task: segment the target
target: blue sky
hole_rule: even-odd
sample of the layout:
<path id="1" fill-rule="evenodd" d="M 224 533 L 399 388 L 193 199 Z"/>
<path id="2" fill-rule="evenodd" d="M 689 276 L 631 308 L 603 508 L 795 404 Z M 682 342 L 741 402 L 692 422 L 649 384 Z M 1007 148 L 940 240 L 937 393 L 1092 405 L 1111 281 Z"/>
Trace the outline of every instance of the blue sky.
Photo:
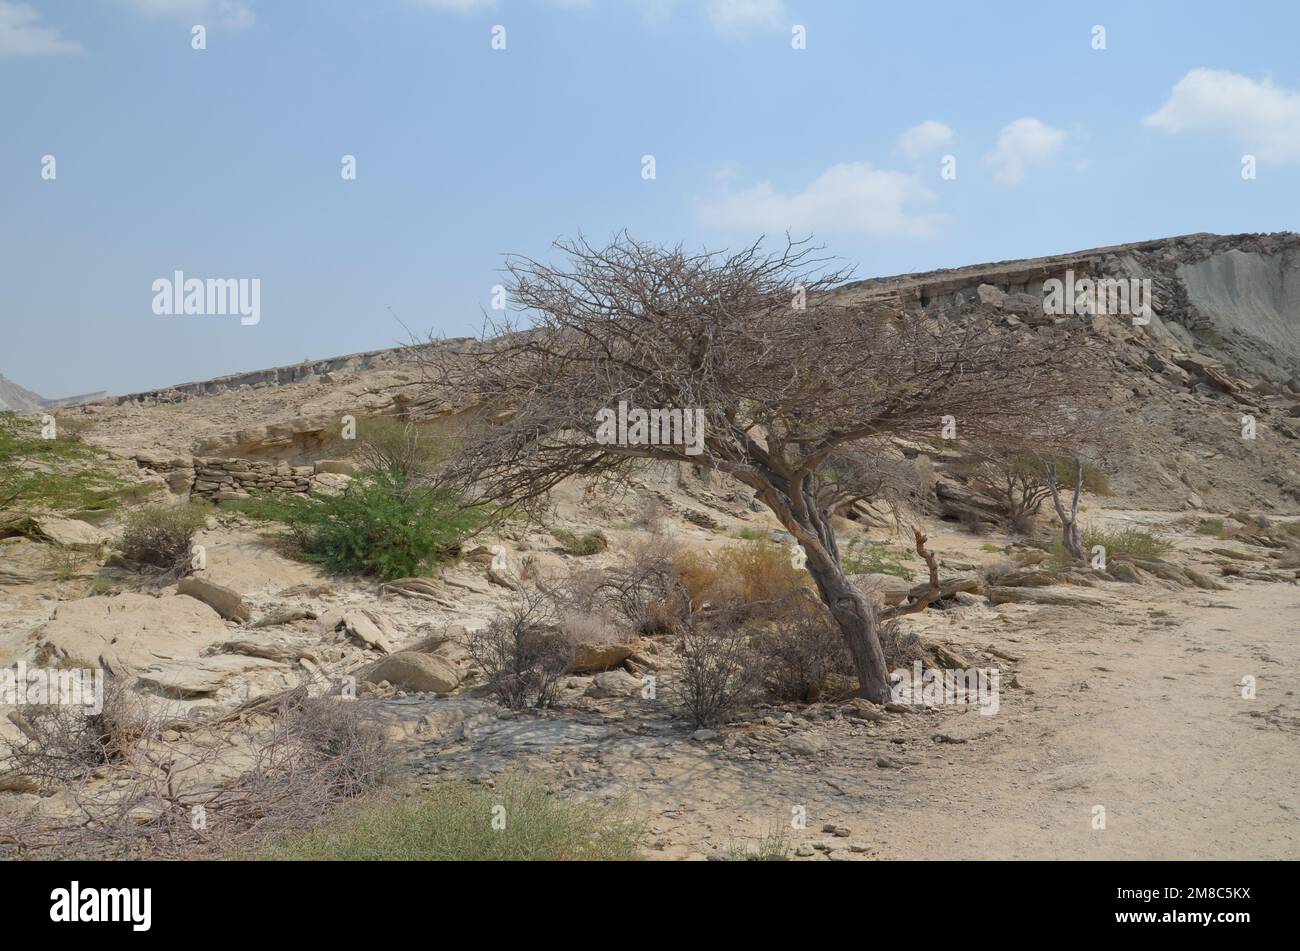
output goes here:
<path id="1" fill-rule="evenodd" d="M 409 329 L 464 336 L 478 331 L 504 252 L 546 256 L 552 239 L 582 232 L 599 240 L 624 227 L 643 239 L 722 248 L 789 228 L 814 235 L 865 277 L 1050 253 L 1183 233 L 1294 230 L 1300 208 L 1300 14 L 1294 4 L 961 2 L 915 4 L 805 0 L 0 0 L 0 372 L 48 397 L 100 389 L 124 392 L 404 342 Z M 199 278 L 260 278 L 262 319 L 155 316 L 151 283 L 178 270 Z M 1257 178 L 1242 179 L 1242 155 L 1256 156 Z M 206 27 L 206 50 L 191 49 L 193 25 Z M 356 180 L 341 177 L 343 155 L 356 156 Z M 491 49 L 495 25 L 505 26 L 506 49 Z M 941 177 L 943 156 L 955 158 L 956 178 Z M 791 48 L 796 25 L 806 29 L 806 49 Z M 1095 26 L 1105 27 L 1105 49 L 1093 49 Z M 643 156 L 654 156 L 654 179 L 643 178 Z M 42 177 L 46 155 L 55 156 L 55 178 Z"/>

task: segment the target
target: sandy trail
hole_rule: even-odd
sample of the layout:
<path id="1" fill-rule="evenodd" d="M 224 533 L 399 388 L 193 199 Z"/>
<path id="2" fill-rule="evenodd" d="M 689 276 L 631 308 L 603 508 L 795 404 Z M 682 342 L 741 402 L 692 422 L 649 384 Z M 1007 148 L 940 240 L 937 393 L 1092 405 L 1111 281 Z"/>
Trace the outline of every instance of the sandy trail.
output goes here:
<path id="1" fill-rule="evenodd" d="M 877 726 L 846 720 L 814 726 L 832 745 L 817 757 L 750 760 L 674 745 L 671 755 L 605 764 L 656 829 L 660 857 L 702 857 L 783 829 L 791 847 L 828 842 L 836 858 L 1019 858 L 1232 859 L 1300 857 L 1300 586 L 1236 581 L 1227 592 L 1170 591 L 1161 587 L 1107 584 L 1088 592 L 1109 601 L 1107 608 L 1014 607 L 985 615 L 939 619 L 926 633 L 977 655 L 991 643 L 1019 657 L 1013 673 L 1026 690 L 1004 683 L 997 715 L 953 709 L 894 717 Z M 904 770 L 877 768 L 877 755 L 901 755 L 912 761 Z M 807 829 L 789 830 L 793 806 L 807 809 Z M 833 839 L 821 830 L 828 823 L 852 830 L 846 839 Z M 1255 677 L 1257 697 L 1243 698 L 1242 680 Z M 936 732 L 960 736 L 966 743 L 935 743 Z M 1097 806 L 1105 809 L 1105 828 L 1093 828 Z"/>

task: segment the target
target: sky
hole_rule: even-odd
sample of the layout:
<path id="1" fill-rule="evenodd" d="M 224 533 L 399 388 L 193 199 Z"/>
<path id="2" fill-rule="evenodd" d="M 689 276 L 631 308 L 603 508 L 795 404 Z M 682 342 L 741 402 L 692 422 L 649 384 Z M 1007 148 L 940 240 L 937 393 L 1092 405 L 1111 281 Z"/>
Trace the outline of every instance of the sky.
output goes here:
<path id="1" fill-rule="evenodd" d="M 477 335 L 507 253 L 553 259 L 552 241 L 582 234 L 599 243 L 622 229 L 643 240 L 719 250 L 788 231 L 813 237 L 861 278 L 1054 253 L 1202 231 L 1225 233 L 1294 230 L 1300 210 L 1300 5 L 1288 2 L 974 2 L 881 3 L 859 0 L 0 0 L 0 373 L 50 398 L 98 390 L 121 393 L 404 343 L 415 337 Z M 158 314 L 156 280 L 185 278 L 259 281 L 258 317 Z"/>

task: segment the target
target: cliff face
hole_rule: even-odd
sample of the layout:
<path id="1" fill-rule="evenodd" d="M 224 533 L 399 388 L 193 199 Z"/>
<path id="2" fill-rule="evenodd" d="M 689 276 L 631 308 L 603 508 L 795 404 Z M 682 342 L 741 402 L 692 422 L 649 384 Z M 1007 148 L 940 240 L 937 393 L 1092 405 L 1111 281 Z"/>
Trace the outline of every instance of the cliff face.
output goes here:
<path id="1" fill-rule="evenodd" d="M 2 375 L 0 375 L 0 411 L 25 412 L 41 408 L 47 402 L 38 394 L 20 386 Z"/>
<path id="2" fill-rule="evenodd" d="M 1100 248 L 1034 259 L 1008 261 L 867 280 L 848 285 L 843 289 L 855 298 L 896 297 L 908 305 L 928 307 L 979 297 L 981 284 L 987 287 L 985 298 L 994 290 L 1007 294 L 1026 312 L 1045 298 L 1045 283 L 1072 275 L 1074 279 L 1150 280 L 1153 314 L 1145 332 L 1164 350 L 1190 352 L 1228 365 L 1234 372 L 1300 391 L 1300 235 L 1293 233 L 1227 235 L 1199 234 Z"/>

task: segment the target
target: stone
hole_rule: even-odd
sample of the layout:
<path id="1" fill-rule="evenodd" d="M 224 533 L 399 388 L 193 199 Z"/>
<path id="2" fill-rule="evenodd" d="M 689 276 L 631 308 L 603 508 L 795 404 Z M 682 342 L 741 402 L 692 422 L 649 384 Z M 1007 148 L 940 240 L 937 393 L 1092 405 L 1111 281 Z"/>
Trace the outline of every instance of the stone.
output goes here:
<path id="1" fill-rule="evenodd" d="M 363 610 L 350 610 L 342 613 L 341 624 L 349 634 L 367 646 L 387 654 L 393 654 L 394 650 L 379 620 L 370 612 Z"/>
<path id="2" fill-rule="evenodd" d="M 363 680 L 376 684 L 386 681 L 399 689 L 415 692 L 445 694 L 455 690 L 460 682 L 460 676 L 453 664 L 446 659 L 436 655 L 405 651 L 391 654 L 380 661 L 365 674 Z"/>
<path id="3" fill-rule="evenodd" d="M 783 744 L 786 750 L 797 755 L 811 756 L 826 750 L 830 745 L 828 740 L 820 735 L 809 732 L 797 732 L 787 736 Z"/>
<path id="4" fill-rule="evenodd" d="M 203 651 L 227 639 L 228 631 L 220 616 L 206 603 L 189 597 L 167 596 L 157 598 L 135 593 L 126 593 L 111 597 L 95 597 L 59 603 L 52 619 L 36 631 L 37 644 L 48 648 L 68 666 L 94 667 L 101 663 L 114 674 L 126 676 L 151 668 L 164 661 L 197 657 Z"/>
<path id="5" fill-rule="evenodd" d="M 35 533 L 62 547 L 87 551 L 92 551 L 107 543 L 110 538 L 107 533 L 81 520 L 50 516 L 41 516 L 31 519 L 31 525 Z"/>
<path id="6" fill-rule="evenodd" d="M 585 692 L 586 697 L 602 698 L 625 697 L 639 692 L 642 682 L 640 678 L 620 669 L 616 669 L 599 673 L 594 676 L 592 683 Z"/>
<path id="7" fill-rule="evenodd" d="M 245 623 L 251 619 L 252 612 L 239 593 L 229 588 L 198 576 L 191 576 L 183 579 L 178 583 L 177 590 L 178 595 L 185 595 L 206 603 L 225 619 Z"/>
<path id="8" fill-rule="evenodd" d="M 610 669 L 622 663 L 640 648 L 639 642 L 602 642 L 578 641 L 573 644 L 574 658 L 567 671 L 571 673 L 591 673 Z"/>

